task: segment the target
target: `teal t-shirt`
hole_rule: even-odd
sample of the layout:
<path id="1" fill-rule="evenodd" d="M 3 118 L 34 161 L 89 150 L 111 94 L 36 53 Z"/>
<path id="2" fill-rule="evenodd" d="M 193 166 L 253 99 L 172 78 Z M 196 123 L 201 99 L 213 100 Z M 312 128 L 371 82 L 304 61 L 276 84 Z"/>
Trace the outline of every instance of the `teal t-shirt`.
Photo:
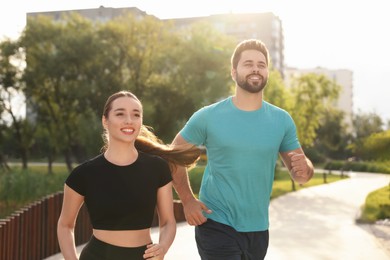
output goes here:
<path id="1" fill-rule="evenodd" d="M 211 214 L 205 214 L 207 218 L 231 226 L 240 232 L 266 231 L 269 227 L 268 212 L 276 162 L 279 152 L 291 151 L 300 147 L 296 132 L 296 127 L 290 115 L 284 110 L 264 101 L 260 109 L 253 111 L 246 111 L 240 110 L 232 103 L 232 96 L 217 103 L 204 107 L 193 114 L 180 133 L 184 139 L 190 143 L 206 147 L 208 161 L 204 173 L 200 190 L 199 199 L 213 211 Z"/>

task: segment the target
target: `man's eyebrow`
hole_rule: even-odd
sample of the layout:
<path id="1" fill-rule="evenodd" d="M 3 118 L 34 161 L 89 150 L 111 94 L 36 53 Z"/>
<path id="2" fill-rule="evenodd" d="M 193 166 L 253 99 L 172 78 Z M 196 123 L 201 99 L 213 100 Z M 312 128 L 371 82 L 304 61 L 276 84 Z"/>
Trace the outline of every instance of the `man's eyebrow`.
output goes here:
<path id="1" fill-rule="evenodd" d="M 260 61 L 256 62 L 253 60 L 249 59 L 242 62 L 245 64 L 246 63 L 255 63 L 266 64 L 266 62 L 264 61 Z"/>

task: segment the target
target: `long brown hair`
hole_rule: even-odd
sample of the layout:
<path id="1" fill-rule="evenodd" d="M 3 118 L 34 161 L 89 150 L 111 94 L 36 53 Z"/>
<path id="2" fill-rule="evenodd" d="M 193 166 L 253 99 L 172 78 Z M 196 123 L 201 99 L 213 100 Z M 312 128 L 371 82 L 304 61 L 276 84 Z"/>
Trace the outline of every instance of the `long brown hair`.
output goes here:
<path id="1" fill-rule="evenodd" d="M 142 125 L 140 132 L 135 141 L 135 146 L 137 150 L 147 153 L 159 156 L 169 162 L 171 166 L 179 165 L 187 167 L 193 167 L 200 158 L 201 150 L 195 146 L 191 146 L 190 148 L 183 149 L 178 147 L 165 144 L 153 133 L 152 128 Z M 111 95 L 107 100 L 104 107 L 103 112 L 103 117 L 108 118 L 109 113 L 112 108 L 112 102 L 117 99 L 121 97 L 129 97 L 134 99 L 140 103 L 142 108 L 142 103 L 134 94 L 129 91 L 120 91 Z M 108 145 L 108 139 L 107 134 L 105 131 L 102 136 L 103 137 L 104 145 L 101 150 L 103 152 L 107 149 Z"/>

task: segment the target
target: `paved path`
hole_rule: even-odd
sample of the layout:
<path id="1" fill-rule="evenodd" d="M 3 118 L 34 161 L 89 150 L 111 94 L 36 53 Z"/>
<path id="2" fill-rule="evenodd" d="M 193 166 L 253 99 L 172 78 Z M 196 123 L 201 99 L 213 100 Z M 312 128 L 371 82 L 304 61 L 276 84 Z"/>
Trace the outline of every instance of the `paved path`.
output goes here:
<path id="1" fill-rule="evenodd" d="M 323 260 L 365 260 L 369 259 L 382 260 L 390 260 L 390 254 L 367 229 L 355 223 L 355 219 L 368 193 L 389 184 L 390 180 L 390 175 L 383 175 L 358 173 L 351 173 L 351 178 L 327 184 L 304 189 L 273 200 L 270 206 L 270 245 L 266 260 L 276 259 Z"/>
<path id="2" fill-rule="evenodd" d="M 369 260 L 390 260 L 390 248 L 385 248 L 375 237 L 370 230 L 360 225 L 355 224 L 355 219 L 368 193 L 390 183 L 390 175 L 351 173 L 351 178 L 328 184 L 303 189 L 272 200 L 270 207 L 270 244 L 266 260 Z M 200 260 L 197 251 L 194 236 L 194 228 L 186 223 L 178 223 L 176 239 L 165 258 L 167 260 Z M 153 240 L 157 241 L 158 233 L 154 227 L 152 233 Z M 61 254 L 46 259 L 54 260 L 63 259 Z M 77 249 L 81 251 L 82 246 Z M 385 232 L 390 231 L 388 228 Z"/>

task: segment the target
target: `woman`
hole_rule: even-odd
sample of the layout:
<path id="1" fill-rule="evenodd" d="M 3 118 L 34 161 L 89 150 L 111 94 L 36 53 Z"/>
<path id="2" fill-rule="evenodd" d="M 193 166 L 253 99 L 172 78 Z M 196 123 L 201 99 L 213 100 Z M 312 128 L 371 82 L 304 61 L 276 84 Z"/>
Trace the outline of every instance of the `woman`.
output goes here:
<path id="1" fill-rule="evenodd" d="M 120 91 L 110 96 L 105 105 L 102 118 L 105 145 L 102 149 L 103 153 L 76 167 L 65 181 L 63 205 L 57 228 L 58 238 L 61 250 L 66 260 L 71 259 L 77 259 L 74 235 L 74 227 L 79 210 L 85 201 L 88 210 L 93 228 L 93 234 L 91 239 L 83 249 L 80 255 L 80 260 L 99 259 L 163 259 L 174 239 L 176 231 L 176 223 L 173 212 L 171 174 L 171 168 L 178 164 L 189 167 L 195 163 L 200 154 L 198 149 L 183 150 L 175 149 L 161 143 L 159 139 L 143 125 L 143 117 L 142 104 L 133 93 L 125 91 Z M 152 243 L 150 231 L 156 205 L 159 218 L 160 233 L 158 243 Z"/>

